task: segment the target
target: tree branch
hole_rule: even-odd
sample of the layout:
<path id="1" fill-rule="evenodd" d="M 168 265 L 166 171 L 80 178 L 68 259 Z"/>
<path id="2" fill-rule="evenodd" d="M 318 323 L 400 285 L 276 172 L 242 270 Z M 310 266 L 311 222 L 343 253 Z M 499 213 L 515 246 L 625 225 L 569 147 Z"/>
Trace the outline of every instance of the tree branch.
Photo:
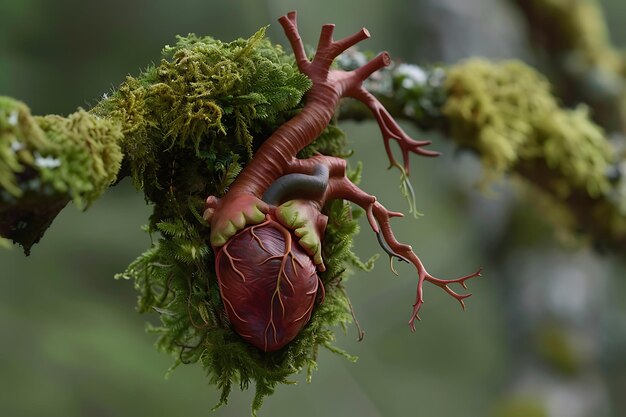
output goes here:
<path id="1" fill-rule="evenodd" d="M 7 238 L 22 246 L 28 255 L 33 244 L 38 242 L 59 212 L 72 200 L 79 208 L 86 208 L 107 189 L 116 178 L 121 165 L 122 153 L 119 145 L 122 135 L 119 124 L 111 120 L 102 119 L 81 110 L 65 118 L 59 116 L 33 117 L 26 105 L 10 98 L 0 96 L 0 237 Z"/>
<path id="2" fill-rule="evenodd" d="M 555 86 L 556 93 L 568 105 L 586 103 L 592 110 L 591 115 L 594 120 L 610 132 L 626 133 L 626 64 L 622 55 L 611 43 L 603 13 L 599 2 L 595 0 L 510 0 L 518 7 L 526 21 L 532 44 L 537 48 L 541 64 L 547 66 L 547 73 Z"/>
<path id="3" fill-rule="evenodd" d="M 572 234 L 590 239 L 599 246 L 619 251 L 626 251 L 626 182 L 622 178 L 626 163 L 626 155 L 613 147 L 601 128 L 592 121 L 584 108 L 569 110 L 560 106 L 545 78 L 529 67 L 519 62 L 492 63 L 484 60 L 472 60 L 446 68 L 438 67 L 427 70 L 417 66 L 404 64 L 379 72 L 377 79 L 365 86 L 389 109 L 393 117 L 406 120 L 425 130 L 438 130 L 464 148 L 471 150 L 481 159 L 488 179 L 511 175 L 521 178 L 541 193 L 550 196 L 564 214 L 558 227 L 567 229 Z M 369 110 L 359 102 L 347 101 L 343 105 L 339 114 L 340 119 L 362 120 L 372 118 Z M 347 69 L 366 58 L 357 51 L 352 51 L 338 61 Z"/>

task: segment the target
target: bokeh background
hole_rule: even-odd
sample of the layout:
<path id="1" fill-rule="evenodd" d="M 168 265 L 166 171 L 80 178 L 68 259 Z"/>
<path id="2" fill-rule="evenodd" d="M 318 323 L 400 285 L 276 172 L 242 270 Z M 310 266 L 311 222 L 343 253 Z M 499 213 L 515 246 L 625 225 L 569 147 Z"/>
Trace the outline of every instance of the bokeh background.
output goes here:
<path id="1" fill-rule="evenodd" d="M 434 148 L 445 152 L 442 158 L 414 160 L 413 184 L 418 193 L 418 209 L 426 215 L 418 220 L 407 218 L 394 221 L 399 240 L 411 243 L 432 273 L 449 278 L 485 266 L 485 277 L 469 283 L 473 295 L 464 314 L 455 302 L 433 286 L 426 286 L 426 300 L 417 333 L 411 334 L 406 324 L 413 303 L 416 280 L 412 269 L 399 265 L 399 277 L 393 276 L 382 257 L 372 273 L 356 273 L 346 285 L 366 337 L 357 343 L 355 328 L 338 333 L 338 345 L 359 357 L 357 364 L 323 351 L 311 385 L 297 377 L 297 385 L 280 387 L 261 410 L 260 416 L 367 416 L 626 417 L 626 280 L 623 255 L 600 254 L 586 248 L 566 249 L 558 244 L 548 223 L 513 182 L 495 183 L 487 194 L 474 187 L 482 172 L 473 156 L 457 152 L 444 138 L 434 136 Z M 157 317 L 141 316 L 134 311 L 136 296 L 131 282 L 112 279 L 149 245 L 149 238 L 140 229 L 151 210 L 127 181 L 112 189 L 85 214 L 72 207 L 65 209 L 28 259 L 17 249 L 0 251 L 0 417 L 141 416 L 248 416 L 252 392 L 234 392 L 229 406 L 210 414 L 218 396 L 198 365 L 182 366 L 165 381 L 163 377 L 173 360 L 153 349 L 154 337 L 144 331 L 146 322 Z M 277 43 L 287 44 L 276 19 L 289 10 L 298 9 L 304 41 L 315 46 L 321 23 L 336 22 L 338 38 L 366 26 L 373 35 L 362 47 L 373 51 L 388 50 L 394 58 L 413 63 L 454 62 L 469 56 L 534 60 L 519 13 L 505 0 L 350 0 L 346 1 L 228 0 L 131 0 L 85 1 L 77 0 L 0 0 L 0 93 L 28 102 L 34 114 L 66 114 L 94 103 L 124 79 L 158 58 L 163 45 L 174 42 L 175 35 L 193 32 L 226 40 L 248 36 L 269 23 L 269 36 Z M 399 190 L 398 172 L 387 171 L 380 134 L 375 123 L 343 124 L 355 153 L 351 161 L 365 161 L 363 186 L 391 209 L 407 210 Z M 626 46 L 626 1 L 603 0 L 613 41 L 618 46 Z M 355 245 L 364 259 L 379 251 L 373 235 L 365 226 Z M 407 130 L 418 137 L 423 135 L 407 125 Z"/>

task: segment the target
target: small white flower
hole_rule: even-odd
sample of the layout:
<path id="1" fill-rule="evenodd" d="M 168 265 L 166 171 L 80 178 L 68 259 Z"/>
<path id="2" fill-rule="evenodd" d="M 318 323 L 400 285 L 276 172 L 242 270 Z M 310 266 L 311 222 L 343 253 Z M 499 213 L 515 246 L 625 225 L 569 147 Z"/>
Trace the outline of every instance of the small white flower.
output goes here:
<path id="1" fill-rule="evenodd" d="M 46 157 L 42 157 L 41 155 L 37 154 L 35 154 L 35 165 L 36 165 L 41 168 L 56 168 L 60 166 L 62 162 L 58 159 L 50 156 Z"/>
<path id="2" fill-rule="evenodd" d="M 397 73 L 405 77 L 402 82 L 402 86 L 408 89 L 414 87 L 418 85 L 422 85 L 426 83 L 428 78 L 426 72 L 418 66 L 405 64 L 400 64 L 397 69 Z"/>
<path id="3" fill-rule="evenodd" d="M 16 126 L 18 123 L 18 116 L 19 116 L 17 111 L 14 111 L 9 115 L 8 122 L 11 126 Z"/>
<path id="4" fill-rule="evenodd" d="M 11 150 L 15 153 L 23 149 L 24 149 L 25 145 L 17 140 L 18 139 L 14 139 L 11 143 Z"/>

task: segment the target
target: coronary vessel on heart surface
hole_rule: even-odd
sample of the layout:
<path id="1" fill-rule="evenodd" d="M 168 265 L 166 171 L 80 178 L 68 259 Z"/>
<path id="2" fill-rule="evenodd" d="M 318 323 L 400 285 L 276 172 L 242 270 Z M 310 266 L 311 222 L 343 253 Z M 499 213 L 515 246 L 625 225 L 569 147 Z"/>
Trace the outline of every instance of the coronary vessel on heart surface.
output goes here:
<path id="1" fill-rule="evenodd" d="M 333 40 L 334 24 L 323 25 L 314 59 L 308 60 L 298 32 L 295 11 L 279 19 L 291 45 L 298 67 L 313 83 L 305 98 L 305 105 L 297 115 L 282 125 L 263 143 L 223 197 L 208 196 L 203 217 L 211 224 L 211 244 L 216 254 L 216 270 L 221 295 L 230 323 L 246 341 L 267 352 L 278 350 L 294 339 L 308 321 L 317 300 L 323 301 L 324 287 L 315 270 L 324 271 L 323 240 L 327 219 L 321 210 L 330 200 L 341 199 L 353 202 L 365 210 L 370 225 L 387 255 L 414 264 L 418 274 L 417 294 L 409 322 L 412 330 L 423 302 L 423 282 L 428 281 L 442 288 L 461 303 L 470 294 L 459 294 L 449 287 L 456 282 L 464 287 L 467 279 L 480 275 L 480 271 L 453 280 L 443 280 L 430 275 L 410 246 L 397 242 L 388 221 L 403 214 L 390 211 L 348 179 L 345 160 L 334 156 L 317 155 L 304 159 L 297 158 L 297 154 L 319 136 L 330 122 L 341 99 L 345 97 L 359 100 L 373 113 L 383 136 L 385 148 L 391 164 L 409 173 L 409 155 L 438 156 L 435 152 L 423 148 L 431 142 L 413 140 L 404 132 L 378 100 L 364 88 L 363 83 L 371 74 L 391 63 L 389 55 L 383 52 L 364 65 L 352 71 L 330 69 L 336 56 L 370 36 L 365 29 L 338 41 Z M 402 165 L 395 160 L 390 147 L 391 139 L 399 145 L 403 157 Z"/>

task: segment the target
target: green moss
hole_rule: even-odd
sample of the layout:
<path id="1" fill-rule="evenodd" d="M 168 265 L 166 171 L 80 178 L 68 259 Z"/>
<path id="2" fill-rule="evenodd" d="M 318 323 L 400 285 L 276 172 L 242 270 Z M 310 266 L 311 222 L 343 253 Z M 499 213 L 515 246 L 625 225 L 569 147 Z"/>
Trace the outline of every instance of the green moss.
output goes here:
<path id="1" fill-rule="evenodd" d="M 13 197 L 18 197 L 23 194 L 23 190 L 19 188 L 17 176 L 25 171 L 26 167 L 34 165 L 36 153 L 49 151 L 53 146 L 32 116 L 28 107 L 24 104 L 8 97 L 0 97 L 0 186 Z M 7 199 L 8 195 L 3 197 Z"/>
<path id="2" fill-rule="evenodd" d="M 289 383 L 289 377 L 305 368 L 309 374 L 316 366 L 315 360 L 320 345 L 353 359 L 333 346 L 335 325 L 344 326 L 351 321 L 347 297 L 341 283 L 346 277 L 347 263 L 356 265 L 356 258 L 350 249 L 353 235 L 357 232 L 357 212 L 353 212 L 340 200 L 325 209 L 330 221 L 323 245 L 327 269 L 321 276 L 326 289 L 326 301 L 317 307 L 310 322 L 297 338 L 279 352 L 265 353 L 250 345 L 231 330 L 224 311 L 214 270 L 213 255 L 208 244 L 209 228 L 198 214 L 203 200 L 187 200 L 172 189 L 163 191 L 169 198 L 168 205 L 177 209 L 166 209 L 159 203 L 155 208 L 155 215 L 166 210 L 171 217 L 156 224 L 155 229 L 161 233 L 161 238 L 119 277 L 133 279 L 140 293 L 138 309 L 142 312 L 156 311 L 160 314 L 162 325 L 150 330 L 158 335 L 158 348 L 177 357 L 175 365 L 199 362 L 204 366 L 210 381 L 222 390 L 220 405 L 225 404 L 234 384 L 246 390 L 251 382 L 256 384 L 256 395 L 252 407 L 254 412 L 260 408 L 264 396 L 271 394 L 278 383 Z"/>
<path id="3" fill-rule="evenodd" d="M 212 155 L 223 155 L 231 150 L 241 155 L 241 162 L 249 159 L 258 143 L 271 134 L 274 128 L 288 118 L 310 86 L 310 80 L 298 71 L 293 62 L 279 46 L 274 46 L 264 37 L 265 27 L 249 38 L 226 43 L 207 37 L 199 37 L 192 34 L 186 37 L 179 37 L 176 46 L 166 46 L 163 51 L 163 58 L 159 65 L 150 67 L 137 77 L 129 77 L 110 98 L 100 103 L 92 112 L 121 122 L 124 133 L 123 146 L 133 179 L 138 186 L 149 190 L 157 181 L 164 162 L 158 158 L 164 152 L 183 152 L 192 148 L 198 157 L 209 148 Z M 239 152 L 242 147 L 246 152 Z"/>
<path id="4" fill-rule="evenodd" d="M 513 61 L 496 64 L 481 59 L 473 59 L 449 69 L 445 84 L 448 95 L 443 111 L 448 120 L 452 136 L 461 144 L 478 150 L 486 168 L 496 175 L 511 171 L 522 164 L 538 162 L 552 170 L 552 187 L 561 197 L 565 197 L 575 188 L 583 189 L 592 197 L 597 197 L 609 191 L 611 187 L 606 174 L 612 162 L 612 152 L 601 129 L 590 121 L 584 108 L 572 110 L 561 109 L 552 95 L 547 81 L 538 73 L 522 63 Z"/>
<path id="5" fill-rule="evenodd" d="M 15 198 L 21 197 L 25 191 L 35 190 L 46 195 L 57 194 L 70 196 L 79 207 L 85 207 L 101 195 L 116 178 L 120 167 L 122 156 L 119 145 L 122 135 L 118 124 L 109 120 L 105 120 L 81 110 L 67 117 L 55 116 L 33 117 L 25 105 L 12 99 L 3 97 L 0 100 L 0 185 Z"/>
<path id="6" fill-rule="evenodd" d="M 75 203 L 80 207 L 86 207 L 101 195 L 116 179 L 123 157 L 119 146 L 122 136 L 119 124 L 90 114 L 83 110 L 79 110 L 67 117 L 62 117 L 53 115 L 35 118 L 51 142 L 55 145 L 55 149 L 42 155 L 49 162 L 40 164 L 39 169 L 41 182 L 51 184 L 56 191 L 69 194 Z"/>

